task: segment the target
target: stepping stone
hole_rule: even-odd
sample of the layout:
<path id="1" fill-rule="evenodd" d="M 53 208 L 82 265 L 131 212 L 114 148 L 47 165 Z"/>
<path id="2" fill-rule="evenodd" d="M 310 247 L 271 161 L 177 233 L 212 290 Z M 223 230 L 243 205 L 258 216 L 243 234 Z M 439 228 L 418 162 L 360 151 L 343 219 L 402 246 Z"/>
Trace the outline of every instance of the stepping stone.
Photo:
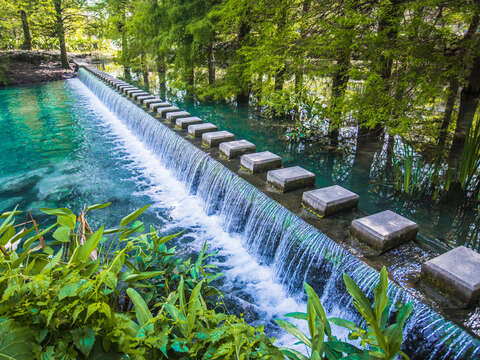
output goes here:
<path id="1" fill-rule="evenodd" d="M 149 104 L 157 103 L 161 103 L 163 102 L 160 98 L 156 97 L 151 98 L 153 99 L 147 99 L 143 101 L 144 105 L 148 107 L 151 105 Z"/>
<path id="2" fill-rule="evenodd" d="M 163 107 L 157 108 L 157 112 L 160 116 L 160 118 L 165 119 L 167 113 L 172 112 L 176 112 L 180 110 L 178 107 L 174 106 L 169 106 L 167 107 Z"/>
<path id="3" fill-rule="evenodd" d="M 203 134 L 202 137 L 202 145 L 203 145 L 209 148 L 217 146 L 222 143 L 225 142 L 229 142 L 235 139 L 235 136 L 231 133 L 227 131 L 215 131 L 213 132 L 208 132 Z"/>
<path id="4" fill-rule="evenodd" d="M 175 121 L 180 118 L 190 117 L 191 115 L 191 114 L 185 111 L 178 111 L 174 112 L 169 112 L 166 116 L 166 121 L 173 124 L 177 122 Z"/>
<path id="5" fill-rule="evenodd" d="M 199 118 L 197 117 L 187 117 L 185 118 L 180 118 L 176 120 L 176 128 L 181 129 L 187 129 L 189 125 L 200 124 L 204 122 Z"/>
<path id="6" fill-rule="evenodd" d="M 246 140 L 238 140 L 236 141 L 224 142 L 220 144 L 219 150 L 221 154 L 229 159 L 232 159 L 241 155 L 247 153 L 255 152 L 256 148 L 255 144 L 252 143 Z"/>
<path id="7" fill-rule="evenodd" d="M 333 214 L 337 212 L 357 206 L 359 199 L 358 195 L 338 185 L 335 185 L 319 189 L 304 192 L 302 196 L 302 203 L 308 208 L 320 216 L 324 216 Z"/>
<path id="8" fill-rule="evenodd" d="M 188 129 L 188 135 L 195 138 L 200 137 L 203 133 L 217 131 L 217 127 L 213 124 L 209 123 L 203 123 L 199 124 L 189 125 L 187 129 Z"/>
<path id="9" fill-rule="evenodd" d="M 155 103 L 151 103 L 149 107 L 150 107 L 150 110 L 155 111 L 159 108 L 168 107 L 172 106 L 170 103 L 166 102 L 153 102 Z"/>
<path id="10" fill-rule="evenodd" d="M 480 298 L 480 254 L 471 249 L 460 246 L 430 260 L 426 262 L 422 265 L 422 276 L 442 290 L 460 299 L 470 305 L 474 305 Z"/>
<path id="11" fill-rule="evenodd" d="M 282 161 L 281 157 L 275 154 L 268 151 L 263 151 L 265 152 L 260 152 L 251 154 L 241 155 L 240 162 L 241 166 L 245 168 L 252 173 L 258 173 L 274 169 L 281 167 Z"/>
<path id="12" fill-rule="evenodd" d="M 139 98 L 137 97 L 144 96 L 151 96 L 151 94 L 147 92 L 142 92 L 140 93 L 135 93 L 131 94 L 131 97 L 136 100 Z"/>
<path id="13" fill-rule="evenodd" d="M 351 232 L 353 236 L 368 244 L 375 249 L 383 252 L 415 238 L 418 231 L 418 225 L 414 222 L 404 217 L 389 210 L 354 220 L 351 225 Z"/>
<path id="14" fill-rule="evenodd" d="M 153 99 L 156 98 L 152 95 L 144 95 L 146 96 L 141 96 L 137 97 L 137 101 L 143 104 L 145 100 Z"/>
<path id="15" fill-rule="evenodd" d="M 133 88 L 126 89 L 124 92 L 129 96 L 130 94 L 138 92 L 142 92 L 144 91 L 137 88 L 133 87 Z"/>
<path id="16" fill-rule="evenodd" d="M 136 91 L 139 89 L 133 88 L 127 88 L 122 91 L 127 97 L 129 96 L 128 92 L 131 91 Z"/>
<path id="17" fill-rule="evenodd" d="M 291 167 L 268 171 L 267 176 L 267 182 L 274 186 L 276 188 L 283 192 L 285 192 L 308 186 L 313 186 L 315 182 L 315 174 L 302 168 L 298 166 Z"/>

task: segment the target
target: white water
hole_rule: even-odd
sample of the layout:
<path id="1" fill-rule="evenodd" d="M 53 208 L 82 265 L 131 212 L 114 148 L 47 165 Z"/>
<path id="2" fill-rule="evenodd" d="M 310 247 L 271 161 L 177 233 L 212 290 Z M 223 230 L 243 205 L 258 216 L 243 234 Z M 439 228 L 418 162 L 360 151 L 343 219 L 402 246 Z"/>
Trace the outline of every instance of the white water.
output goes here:
<path id="1" fill-rule="evenodd" d="M 194 195 L 189 194 L 184 184 L 179 182 L 176 178 L 140 140 L 78 79 L 71 79 L 70 86 L 78 93 L 89 98 L 91 110 L 98 114 L 98 120 L 105 126 L 105 137 L 113 139 L 116 145 L 118 153 L 125 153 L 122 158 L 131 162 L 130 167 L 137 175 L 137 182 L 144 190 L 132 195 L 147 195 L 151 200 L 151 210 L 160 209 L 168 209 L 171 220 L 164 230 L 170 233 L 179 227 L 196 229 L 188 235 L 196 238 L 192 245 L 200 252 L 204 242 L 208 242 L 210 250 L 218 250 L 220 255 L 227 256 L 230 269 L 224 272 L 228 281 L 242 286 L 253 298 L 264 319 L 270 319 L 282 317 L 286 313 L 306 310 L 306 304 L 288 295 L 283 286 L 274 280 L 274 275 L 271 267 L 260 265 L 246 250 L 242 245 L 241 235 L 229 234 L 224 231 L 222 226 L 224 219 L 216 215 L 206 215 L 201 199 Z M 285 336 L 276 341 L 283 345 L 292 345 L 293 339 L 289 336 Z M 146 184 L 144 179 L 149 179 Z"/>

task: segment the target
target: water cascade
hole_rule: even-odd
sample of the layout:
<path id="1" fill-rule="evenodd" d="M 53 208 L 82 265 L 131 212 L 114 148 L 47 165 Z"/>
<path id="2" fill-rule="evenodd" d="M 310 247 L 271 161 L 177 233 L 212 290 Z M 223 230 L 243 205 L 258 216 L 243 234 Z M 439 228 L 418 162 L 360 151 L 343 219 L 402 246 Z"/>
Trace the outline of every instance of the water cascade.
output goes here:
<path id="1" fill-rule="evenodd" d="M 302 284 L 305 280 L 315 288 L 329 314 L 357 320 L 358 316 L 343 283 L 342 273 L 346 272 L 355 279 L 364 291 L 371 290 L 378 278 L 378 273 L 338 245 L 324 234 L 298 217 L 178 135 L 142 109 L 106 85 L 82 67 L 79 72 L 79 78 L 130 130 L 140 140 L 157 156 L 159 161 L 182 181 L 190 192 L 201 198 L 206 213 L 219 215 L 223 220 L 224 231 L 239 234 L 244 246 L 259 262 L 272 268 L 277 279 L 291 295 L 303 294 Z M 407 324 L 405 349 L 412 359 L 471 359 L 480 358 L 480 343 L 466 332 L 413 297 L 394 283 L 390 283 L 388 291 L 390 298 L 397 302 L 412 302 L 414 311 Z"/>

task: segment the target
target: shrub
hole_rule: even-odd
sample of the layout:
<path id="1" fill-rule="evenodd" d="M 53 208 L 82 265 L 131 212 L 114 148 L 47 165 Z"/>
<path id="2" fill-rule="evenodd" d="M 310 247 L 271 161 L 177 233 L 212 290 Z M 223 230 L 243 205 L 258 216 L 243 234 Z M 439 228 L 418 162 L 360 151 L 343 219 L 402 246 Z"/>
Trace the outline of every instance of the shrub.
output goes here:
<path id="1" fill-rule="evenodd" d="M 56 222 L 43 230 L 39 229 L 33 217 L 21 224 L 15 225 L 15 217 L 21 214 L 18 210 L 1 214 L 0 238 L 0 358 L 21 360 L 26 359 L 208 359 L 285 359 L 308 359 L 306 355 L 290 349 L 280 349 L 273 345 L 274 339 L 267 338 L 262 327 L 255 328 L 245 323 L 244 319 L 222 312 L 221 293 L 212 285 L 212 281 L 221 275 L 210 265 L 203 265 L 208 256 L 206 244 L 195 261 L 183 259 L 166 243 L 177 235 L 160 237 L 152 227 L 146 233 L 142 222 L 136 220 L 149 206 L 144 207 L 123 218 L 118 228 L 91 230 L 87 220 L 88 212 L 106 207 L 110 204 L 101 204 L 84 208 L 77 217 L 70 209 L 41 209 L 44 213 L 56 217 Z M 393 359 L 398 353 L 406 357 L 400 350 L 403 326 L 411 310 L 409 304 L 399 309 L 396 322 L 387 327 L 387 319 L 390 307 L 386 293 L 387 277 L 383 268 L 373 307 L 355 283 L 345 274 L 347 289 L 355 299 L 354 304 L 369 326 L 366 330 L 355 324 L 342 319 L 327 319 L 318 297 L 310 286 L 305 285 L 308 297 L 307 313 L 287 314 L 308 321 L 310 336 L 303 334 L 291 323 L 277 319 L 278 324 L 290 332 L 310 349 L 310 359 L 339 359 L 346 355 L 351 359 L 362 359 L 368 356 L 384 359 Z M 332 334 L 330 322 L 351 329 L 350 339 L 360 339 L 361 348 L 339 340 Z"/>

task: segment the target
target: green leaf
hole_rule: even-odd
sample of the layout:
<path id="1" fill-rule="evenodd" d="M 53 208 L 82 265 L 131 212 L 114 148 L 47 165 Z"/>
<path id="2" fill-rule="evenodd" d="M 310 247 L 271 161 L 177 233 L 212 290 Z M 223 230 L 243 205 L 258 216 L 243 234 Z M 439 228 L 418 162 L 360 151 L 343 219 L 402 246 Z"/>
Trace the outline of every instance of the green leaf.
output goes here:
<path id="1" fill-rule="evenodd" d="M 99 204 L 95 204 L 87 207 L 86 210 L 88 212 L 93 210 L 102 209 L 107 207 L 111 205 L 111 202 L 106 202 L 108 203 Z"/>
<path id="2" fill-rule="evenodd" d="M 86 262 L 91 253 L 95 250 L 102 237 L 103 233 L 103 224 L 98 231 L 91 235 L 90 236 L 84 245 L 83 245 L 78 248 L 78 252 L 76 254 L 76 258 L 74 261 L 78 263 L 82 263 Z"/>
<path id="3" fill-rule="evenodd" d="M 298 312 L 292 312 L 294 313 L 289 313 L 285 314 L 286 317 L 290 317 L 295 318 L 301 320 L 307 320 L 307 315 L 306 313 Z"/>
<path id="4" fill-rule="evenodd" d="M 306 345 L 311 348 L 311 342 L 302 331 L 301 331 L 293 324 L 287 321 L 279 319 L 275 319 L 275 322 L 281 327 L 287 331 L 299 340 Z"/>
<path id="5" fill-rule="evenodd" d="M 49 215 L 60 216 L 68 216 L 73 215 L 72 211 L 70 209 L 64 208 L 40 208 L 40 212 L 41 211 Z"/>
<path id="6" fill-rule="evenodd" d="M 65 243 L 71 242 L 70 241 L 70 234 L 71 230 L 69 227 L 65 226 L 59 226 L 55 231 L 52 236 L 53 236 L 53 238 L 60 242 Z"/>
<path id="7" fill-rule="evenodd" d="M 328 337 L 331 338 L 332 334 L 330 326 L 327 319 L 325 310 L 324 309 L 318 296 L 312 287 L 306 283 L 304 283 L 304 287 L 307 294 L 308 300 L 315 312 L 320 319 L 321 321 L 324 325 L 325 331 Z"/>
<path id="8" fill-rule="evenodd" d="M 78 350 L 80 350 L 84 356 L 88 356 L 93 347 L 95 343 L 95 331 L 87 326 L 86 328 L 82 328 L 73 330 L 71 332 L 73 339 L 73 341 Z"/>
<path id="9" fill-rule="evenodd" d="M 83 283 L 79 282 L 72 282 L 74 283 L 69 283 L 62 287 L 58 295 L 59 300 L 61 300 L 67 297 L 74 296 L 78 295 L 78 291 L 83 285 Z"/>
<path id="10" fill-rule="evenodd" d="M 293 360 L 309 360 L 306 356 L 299 352 L 295 350 L 286 348 L 280 348 L 280 350 L 288 359 Z"/>
<path id="11" fill-rule="evenodd" d="M 17 326 L 13 320 L 2 320 L 0 322 L 0 359 L 15 360 L 30 360 L 35 358 L 35 350 L 39 350 L 40 346 L 36 343 L 35 336 L 35 331 L 24 327 Z"/>
<path id="12" fill-rule="evenodd" d="M 369 324 L 375 324 L 375 316 L 372 310 L 371 304 L 370 303 L 366 296 L 351 277 L 344 273 L 343 276 L 344 282 L 346 286 L 347 290 L 354 299 L 353 303 L 355 307 Z"/>
<path id="13" fill-rule="evenodd" d="M 143 280 L 159 276 L 164 274 L 164 271 L 151 271 L 149 272 L 144 272 L 135 274 L 131 274 L 126 277 L 123 281 L 127 282 L 131 282 L 136 281 Z"/>
<path id="14" fill-rule="evenodd" d="M 387 289 L 388 285 L 388 276 L 387 271 L 385 266 L 383 266 L 380 272 L 380 279 L 375 292 L 374 305 L 374 311 L 377 321 L 377 325 L 380 326 L 380 322 L 383 313 L 388 303 Z"/>
<path id="15" fill-rule="evenodd" d="M 120 226 L 124 227 L 125 226 L 140 216 L 150 205 L 148 204 L 141 208 L 136 210 L 122 219 L 120 223 Z"/>
<path id="16" fill-rule="evenodd" d="M 76 222 L 76 216 L 73 214 L 69 214 L 71 215 L 58 215 L 57 218 L 57 223 L 61 225 L 67 227 L 72 230 L 76 229 L 75 228 Z"/>
<path id="17" fill-rule="evenodd" d="M 127 289 L 127 294 L 130 298 L 133 303 L 135 308 L 136 316 L 138 322 L 142 327 L 146 325 L 153 317 L 147 305 L 142 297 L 138 292 L 131 288 Z"/>

